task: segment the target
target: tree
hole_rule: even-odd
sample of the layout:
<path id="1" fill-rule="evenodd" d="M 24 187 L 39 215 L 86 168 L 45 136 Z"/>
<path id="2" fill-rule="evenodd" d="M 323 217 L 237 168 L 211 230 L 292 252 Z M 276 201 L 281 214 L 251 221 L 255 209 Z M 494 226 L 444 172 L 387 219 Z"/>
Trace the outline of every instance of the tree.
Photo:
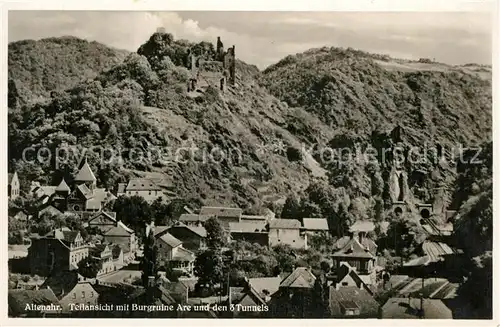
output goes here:
<path id="1" fill-rule="evenodd" d="M 198 278 L 197 287 L 207 288 L 211 291 L 213 291 L 215 285 L 223 281 L 223 267 L 224 265 L 222 257 L 219 253 L 213 252 L 215 251 L 210 249 L 203 252 L 197 256 L 194 265 L 194 275 Z"/>
<path id="2" fill-rule="evenodd" d="M 170 213 L 169 206 L 160 198 L 156 198 L 151 205 L 152 216 L 156 225 L 167 225 L 172 221 Z"/>
<path id="3" fill-rule="evenodd" d="M 149 284 L 149 277 L 152 276 L 154 277 L 156 282 L 159 265 L 158 262 L 158 250 L 155 239 L 154 234 L 154 228 L 151 224 L 146 228 L 146 232 L 144 240 L 144 245 L 143 256 L 141 262 L 142 275 L 141 277 L 143 286 L 147 288 Z"/>
<path id="4" fill-rule="evenodd" d="M 96 277 L 98 272 L 102 267 L 102 262 L 99 260 L 89 255 L 78 263 L 78 273 L 83 276 L 87 278 L 94 278 Z"/>
<path id="5" fill-rule="evenodd" d="M 282 210 L 281 217 L 281 218 L 290 219 L 298 219 L 300 214 L 300 199 L 294 195 L 292 194 L 287 197 Z"/>
<path id="6" fill-rule="evenodd" d="M 492 319 L 492 301 L 493 297 L 492 292 L 493 287 L 492 280 L 492 252 L 487 252 L 479 257 L 472 258 L 471 263 L 471 270 L 466 282 L 462 284 L 458 290 L 459 296 L 471 303 L 475 311 L 475 318 L 484 319 Z"/>
<path id="7" fill-rule="evenodd" d="M 113 210 L 121 219 L 126 225 L 131 227 L 134 230 L 139 231 L 144 228 L 145 224 L 150 222 L 152 217 L 152 211 L 150 206 L 148 203 L 143 197 L 137 196 L 128 197 L 124 196 L 119 196 L 115 201 L 113 206 Z"/>
<path id="8" fill-rule="evenodd" d="M 227 242 L 227 236 L 218 219 L 214 217 L 210 217 L 206 222 L 204 227 L 205 227 L 207 235 L 206 240 L 207 247 L 212 250 L 219 253 L 222 248 Z"/>
<path id="9" fill-rule="evenodd" d="M 311 311 L 314 318 L 326 318 L 330 317 L 329 302 L 329 288 L 327 284 L 326 274 L 329 272 L 330 268 L 329 264 L 324 261 L 320 263 L 321 270 L 315 281 L 312 292 L 312 300 L 311 302 L 312 306 Z"/>

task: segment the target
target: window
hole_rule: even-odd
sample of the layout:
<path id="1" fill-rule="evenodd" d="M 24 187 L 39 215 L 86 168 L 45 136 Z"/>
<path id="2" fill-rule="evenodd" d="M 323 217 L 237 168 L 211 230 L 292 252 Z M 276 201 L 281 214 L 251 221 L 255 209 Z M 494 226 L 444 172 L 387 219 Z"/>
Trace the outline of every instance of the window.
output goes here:
<path id="1" fill-rule="evenodd" d="M 74 292 L 72 298 L 75 299 L 76 299 L 76 292 Z"/>
<path id="2" fill-rule="evenodd" d="M 82 298 L 85 298 L 85 291 L 82 291 Z"/>
<path id="3" fill-rule="evenodd" d="M 149 194 L 150 195 L 152 195 L 152 191 L 150 189 Z"/>
<path id="4" fill-rule="evenodd" d="M 348 286 L 348 282 L 342 282 L 342 286 Z"/>
<path id="5" fill-rule="evenodd" d="M 140 192 L 136 191 L 136 195 L 140 194 L 138 193 Z"/>

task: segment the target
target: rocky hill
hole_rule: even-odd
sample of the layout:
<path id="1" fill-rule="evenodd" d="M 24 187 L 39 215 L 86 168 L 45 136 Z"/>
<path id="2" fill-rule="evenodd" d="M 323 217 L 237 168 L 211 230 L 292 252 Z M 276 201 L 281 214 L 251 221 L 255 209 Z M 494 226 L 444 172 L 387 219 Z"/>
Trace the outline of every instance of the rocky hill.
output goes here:
<path id="1" fill-rule="evenodd" d="M 155 33 L 137 52 L 129 54 L 123 61 L 115 51 L 84 41 L 71 39 L 68 51 L 74 51 L 81 70 L 70 68 L 61 73 L 54 64 L 75 67 L 66 57 L 57 57 L 65 40 L 52 39 L 51 46 L 33 44 L 29 55 L 21 55 L 15 49 L 31 40 L 9 45 L 9 74 L 18 90 L 32 90 L 32 94 L 9 91 L 12 101 L 27 102 L 54 89 L 66 91 L 52 94 L 50 101 L 33 105 L 11 107 L 9 113 L 9 169 L 17 169 L 22 179 L 42 179 L 53 175 L 52 184 L 63 174 L 69 179 L 77 163 L 73 160 L 56 168 L 53 159 L 46 164 L 21 162 L 22 150 L 28 146 L 47 147 L 54 151 L 63 145 L 78 149 L 97 147 L 116 159 L 120 148 L 122 162 L 94 154 L 87 155 L 95 169 L 99 167 L 99 183 L 110 188 L 132 176 L 150 176 L 162 179 L 173 195 L 199 204 L 238 205 L 250 212 L 265 205 L 279 211 L 288 196 L 297 197 L 302 206 L 302 215 L 315 216 L 324 215 L 335 221 L 343 219 L 348 210 L 350 219 L 380 217 L 395 193 L 392 181 L 396 167 L 391 159 L 368 162 L 326 160 L 322 149 L 365 149 L 370 146 L 378 150 L 400 146 L 407 151 L 412 147 L 440 146 L 449 157 L 445 163 L 428 160 L 403 163 L 407 181 L 403 187 L 414 202 L 441 202 L 443 207 L 450 203 L 457 174 L 455 158 L 449 149 L 458 142 L 469 147 L 491 140 L 491 68 L 474 66 L 457 67 L 425 61 L 409 62 L 349 49 L 323 48 L 288 57 L 262 72 L 253 66 L 237 61 L 236 85 L 222 92 L 212 85 L 201 93 L 187 91 L 189 72 L 186 63 L 187 50 L 194 47 L 210 54 L 214 46 L 206 42 L 196 44 L 174 40 L 171 35 Z M 26 74 L 34 58 L 41 62 L 35 67 L 48 67 L 32 79 Z M 138 160 L 137 151 L 146 157 Z M 437 194 L 437 188 L 446 190 Z"/>

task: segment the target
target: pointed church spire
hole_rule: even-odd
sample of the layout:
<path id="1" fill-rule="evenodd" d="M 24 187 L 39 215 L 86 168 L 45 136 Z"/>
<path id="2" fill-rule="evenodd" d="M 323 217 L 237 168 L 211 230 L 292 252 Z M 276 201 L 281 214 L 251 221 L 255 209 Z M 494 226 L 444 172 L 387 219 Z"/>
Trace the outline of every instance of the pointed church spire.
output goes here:
<path id="1" fill-rule="evenodd" d="M 55 191 L 58 192 L 67 192 L 69 193 L 71 191 L 69 186 L 68 185 L 65 181 L 64 177 L 63 177 L 61 182 L 60 183 L 56 188 Z"/>

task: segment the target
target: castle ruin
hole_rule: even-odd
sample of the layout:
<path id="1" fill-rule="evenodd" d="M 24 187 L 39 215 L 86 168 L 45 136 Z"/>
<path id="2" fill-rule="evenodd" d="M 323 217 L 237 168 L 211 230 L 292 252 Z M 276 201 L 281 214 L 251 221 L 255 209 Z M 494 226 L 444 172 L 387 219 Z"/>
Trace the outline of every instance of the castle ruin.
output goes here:
<path id="1" fill-rule="evenodd" d="M 211 53 L 207 53 L 197 54 L 191 49 L 188 54 L 188 58 L 187 62 L 191 72 L 191 76 L 188 85 L 188 92 L 203 91 L 210 85 L 224 91 L 228 85 L 234 87 L 236 83 L 236 77 L 235 72 L 236 68 L 235 51 L 235 45 L 225 51 L 220 37 L 217 37 L 216 49 L 215 54 Z"/>

